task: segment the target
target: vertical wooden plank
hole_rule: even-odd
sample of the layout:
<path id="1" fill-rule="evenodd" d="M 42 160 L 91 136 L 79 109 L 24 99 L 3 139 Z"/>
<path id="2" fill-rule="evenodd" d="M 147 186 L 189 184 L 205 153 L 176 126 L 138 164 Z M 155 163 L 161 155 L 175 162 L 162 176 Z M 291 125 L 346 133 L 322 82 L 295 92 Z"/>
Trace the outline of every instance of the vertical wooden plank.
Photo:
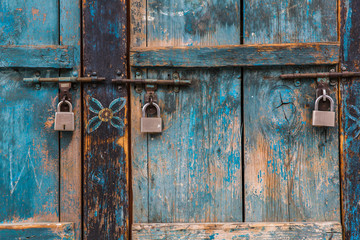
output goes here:
<path id="1" fill-rule="evenodd" d="M 64 132 L 60 133 L 60 222 L 74 222 L 75 239 L 81 239 L 81 207 L 81 191 L 82 171 L 81 134 L 81 116 L 82 112 L 81 107 L 81 93 L 80 86 L 74 83 L 71 90 L 73 109 L 75 116 L 75 132 Z M 73 69 L 61 72 L 61 76 L 72 76 L 73 74 L 78 75 L 81 73 L 80 64 L 81 52 L 80 54 L 81 33 L 80 29 L 81 19 L 80 0 L 60 0 L 60 44 L 74 46 L 74 59 L 75 65 Z"/>
<path id="2" fill-rule="evenodd" d="M 360 178 L 359 173 L 360 169 L 359 156 L 360 143 L 359 138 L 359 122 L 360 112 L 359 107 L 360 83 L 359 79 L 343 79 L 341 83 L 341 150 L 342 156 L 341 160 L 342 186 L 342 208 L 344 231 L 345 239 L 360 239 L 360 209 L 359 205 L 360 197 L 360 188 L 359 184 Z M 360 23 L 359 13 L 360 9 L 360 5 L 358 1 L 348 0 L 341 0 L 341 26 L 340 30 L 341 38 L 341 57 L 342 65 L 347 68 L 347 71 L 360 71 L 360 40 L 359 42 L 360 30 L 358 27 Z"/>
<path id="3" fill-rule="evenodd" d="M 284 81 L 279 79 L 279 75 L 283 73 L 329 71 L 330 67 L 275 67 L 269 68 L 244 69 L 244 84 L 245 164 L 245 221 L 340 221 L 338 142 L 338 128 L 316 128 L 311 125 L 311 115 L 314 108 L 316 81 L 312 79 L 301 81 L 300 85 L 292 81 Z M 337 0 L 327 1 L 322 0 L 310 1 L 276 1 L 272 0 L 262 1 L 245 1 L 244 11 L 245 19 L 244 27 L 245 33 L 244 44 L 337 41 Z M 331 86 L 330 96 L 336 101 L 337 95 L 337 86 Z"/>
<path id="4" fill-rule="evenodd" d="M 144 134 L 140 132 L 141 107 L 144 103 L 144 91 L 140 94 L 132 90 L 131 100 L 132 108 L 132 153 L 134 209 L 134 222 L 197 222 L 242 221 L 241 122 L 241 70 L 232 68 L 208 70 L 193 69 L 189 70 L 163 68 L 161 69 L 142 69 L 142 77 L 165 79 L 171 78 L 174 72 L 179 73 L 181 79 L 193 79 L 193 85 L 188 88 L 181 88 L 179 93 L 175 93 L 171 87 L 160 87 L 157 91 L 164 131 L 160 134 Z M 240 44 L 240 10 L 239 1 L 227 1 L 223 2 L 211 1 L 162 1 L 154 0 L 147 2 L 147 46 L 184 46 L 193 45 L 197 46 L 231 44 Z M 135 77 L 135 68 L 131 77 Z"/>
<path id="5" fill-rule="evenodd" d="M 146 47 L 146 36 L 147 26 L 146 28 L 147 20 L 147 15 L 146 0 L 129 0 L 130 2 L 130 10 L 131 14 L 130 19 L 130 41 L 131 47 Z"/>
<path id="6" fill-rule="evenodd" d="M 1 122 L 0 131 L 0 222 L 33 222 L 44 221 L 57 222 L 59 218 L 59 191 L 58 134 L 53 129 L 54 114 L 57 97 L 57 87 L 53 84 L 43 84 L 38 91 L 33 84 L 22 82 L 23 77 L 33 77 L 36 71 L 42 76 L 58 77 L 58 71 L 42 69 L 0 69 L 0 118 Z M 53 45 L 58 44 L 58 0 L 22 1 L 6 0 L 0 2 L 0 28 L 2 32 L 0 39 L 0 44 L 9 44 L 40 45 L 44 44 Z M 25 58 L 30 56 L 21 56 Z"/>
<path id="7" fill-rule="evenodd" d="M 129 235 L 129 212 L 128 175 L 128 144 L 127 111 L 127 98 L 126 87 L 119 91 L 111 82 L 118 70 L 126 76 L 127 46 L 127 14 L 126 1 L 111 0 L 107 1 L 83 0 L 83 44 L 84 74 L 95 72 L 102 77 L 106 77 L 106 83 L 94 85 L 90 84 L 84 85 L 83 91 L 84 121 L 84 166 L 83 189 L 83 205 L 84 239 L 127 239 Z"/>
<path id="8" fill-rule="evenodd" d="M 130 110 L 131 120 L 131 156 L 132 162 L 131 169 L 132 183 L 133 207 L 133 219 L 146 219 L 142 221 L 147 222 L 148 216 L 148 174 L 147 151 L 147 134 L 140 134 L 139 128 L 140 124 L 141 115 L 138 110 L 143 106 L 138 94 L 133 91 L 130 91 L 131 106 Z M 131 14 L 130 19 L 130 41 L 131 47 L 146 47 L 147 14 L 146 0 L 130 0 L 130 10 Z M 135 73 L 138 69 L 131 69 L 132 78 L 136 78 Z M 142 70 L 142 74 L 146 75 L 147 70 Z"/>

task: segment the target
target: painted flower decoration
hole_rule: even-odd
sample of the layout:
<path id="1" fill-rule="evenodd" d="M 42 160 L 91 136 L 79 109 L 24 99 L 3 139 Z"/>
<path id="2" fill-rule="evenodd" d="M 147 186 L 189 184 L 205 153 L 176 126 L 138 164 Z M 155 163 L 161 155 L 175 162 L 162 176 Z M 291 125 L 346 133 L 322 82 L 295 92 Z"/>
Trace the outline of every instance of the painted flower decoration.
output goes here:
<path id="1" fill-rule="evenodd" d="M 360 135 L 360 111 L 358 107 L 352 105 L 345 111 L 347 111 L 346 116 L 353 121 L 353 123 L 349 121 L 346 122 L 349 127 L 348 126 L 347 131 L 352 133 L 353 139 L 355 139 L 359 137 Z M 347 136 L 350 137 L 350 136 L 351 135 Z"/>
<path id="2" fill-rule="evenodd" d="M 89 100 L 89 107 L 90 111 L 98 115 L 90 119 L 90 120 L 87 127 L 87 132 L 90 133 L 98 129 L 102 123 L 103 122 L 108 122 L 114 127 L 119 129 L 124 127 L 124 123 L 119 117 L 115 116 L 114 115 L 124 108 L 126 102 L 126 98 L 120 98 L 113 100 L 110 104 L 108 108 L 104 108 L 100 101 L 94 98 L 90 97 Z"/>

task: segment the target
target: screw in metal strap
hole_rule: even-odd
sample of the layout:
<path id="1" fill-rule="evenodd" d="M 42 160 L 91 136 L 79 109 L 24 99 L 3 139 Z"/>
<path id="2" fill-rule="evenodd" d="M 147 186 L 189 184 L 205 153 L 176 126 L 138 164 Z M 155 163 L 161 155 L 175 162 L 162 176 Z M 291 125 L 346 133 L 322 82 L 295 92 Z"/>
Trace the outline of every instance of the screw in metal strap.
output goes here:
<path id="1" fill-rule="evenodd" d="M 328 95 L 322 95 L 318 97 L 315 102 L 315 111 L 318 111 L 318 107 L 319 101 L 323 98 L 328 99 L 330 102 L 330 111 L 333 112 L 334 110 L 334 100 Z"/>
<path id="2" fill-rule="evenodd" d="M 63 103 L 66 103 L 69 107 L 69 112 L 72 112 L 72 105 L 69 101 L 65 100 L 63 100 L 59 102 L 57 106 L 57 112 L 60 112 L 60 108 Z"/>
<path id="3" fill-rule="evenodd" d="M 147 103 L 143 106 L 142 111 L 142 117 L 145 117 L 146 115 L 146 111 L 147 107 L 151 105 L 155 106 L 155 107 L 157 110 L 157 117 L 160 118 L 160 109 L 159 105 L 154 102 L 151 102 Z"/>

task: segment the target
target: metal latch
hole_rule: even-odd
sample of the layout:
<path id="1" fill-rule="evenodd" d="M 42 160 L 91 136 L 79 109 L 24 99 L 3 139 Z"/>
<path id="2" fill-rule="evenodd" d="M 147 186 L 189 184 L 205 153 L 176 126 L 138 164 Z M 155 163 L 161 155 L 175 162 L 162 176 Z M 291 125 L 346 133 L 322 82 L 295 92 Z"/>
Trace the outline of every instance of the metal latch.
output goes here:
<path id="1" fill-rule="evenodd" d="M 145 98 L 145 103 L 158 103 L 158 99 L 156 94 L 157 86 L 160 85 L 165 85 L 174 86 L 174 92 L 179 92 L 179 86 L 187 86 L 191 85 L 192 81 L 188 80 L 180 79 L 179 73 L 175 72 L 172 75 L 172 79 L 148 79 L 142 78 L 141 71 L 136 71 L 135 75 L 135 79 L 122 79 L 120 75 L 117 76 L 116 79 L 112 79 L 112 83 L 122 84 L 131 83 L 135 84 L 135 92 L 141 93 L 144 86 L 146 91 Z M 152 114 L 156 113 L 156 108 L 148 107 L 149 111 L 148 112 Z"/>
<path id="2" fill-rule="evenodd" d="M 310 78 L 317 79 L 316 99 L 318 99 L 322 96 L 323 100 L 319 106 L 319 110 L 324 111 L 326 111 L 330 106 L 328 105 L 331 105 L 331 101 L 326 101 L 326 96 L 330 95 L 330 91 L 329 84 L 332 85 L 336 85 L 338 81 L 334 79 L 339 78 L 345 78 L 360 77 L 360 72 L 347 72 L 345 67 L 342 68 L 343 72 L 337 72 L 333 68 L 330 72 L 310 73 L 304 73 L 286 74 L 280 75 L 281 80 L 282 79 L 296 79 L 298 82 L 298 79 L 308 79 Z"/>
<path id="3" fill-rule="evenodd" d="M 70 91 L 72 84 L 79 83 L 92 83 L 94 84 L 100 82 L 105 81 L 105 78 L 101 77 L 97 77 L 97 76 L 96 72 L 92 72 L 88 77 L 79 77 L 75 76 L 78 74 L 73 73 L 73 77 L 46 77 L 42 78 L 39 73 L 36 73 L 34 77 L 30 78 L 23 78 L 23 81 L 26 82 L 31 83 L 35 83 L 35 87 L 38 91 L 41 87 L 41 83 L 59 83 L 59 101 L 67 101 L 71 103 L 72 103 L 72 97 Z M 69 105 L 64 105 L 64 110 L 62 106 L 62 110 L 68 111 L 67 106 Z"/>

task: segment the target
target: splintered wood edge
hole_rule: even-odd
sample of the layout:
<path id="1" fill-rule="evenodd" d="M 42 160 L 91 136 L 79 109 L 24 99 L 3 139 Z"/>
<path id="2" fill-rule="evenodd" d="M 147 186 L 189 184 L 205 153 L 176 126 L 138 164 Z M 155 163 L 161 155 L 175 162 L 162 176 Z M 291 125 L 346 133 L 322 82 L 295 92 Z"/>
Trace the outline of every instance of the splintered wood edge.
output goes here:
<path id="1" fill-rule="evenodd" d="M 213 239 L 226 239 L 236 237 L 244 237 L 245 235 L 254 239 L 278 239 L 281 237 L 294 237 L 295 235 L 301 240 L 305 235 L 307 239 L 317 239 L 321 236 L 327 239 L 341 239 L 342 234 L 341 225 L 339 222 L 325 222 L 277 223 L 256 222 L 252 223 L 204 223 L 200 224 L 192 223 L 143 223 L 133 224 L 132 229 L 132 235 L 134 239 L 176 239 L 186 239 L 216 237 Z"/>
<path id="2" fill-rule="evenodd" d="M 38 223 L 10 223 L 0 224 L 0 232 L 1 230 L 10 229 L 19 230 L 23 229 L 42 228 L 60 228 L 69 227 L 73 228 L 74 227 L 74 223 L 68 222 L 46 223 L 48 222 L 40 222 Z"/>

